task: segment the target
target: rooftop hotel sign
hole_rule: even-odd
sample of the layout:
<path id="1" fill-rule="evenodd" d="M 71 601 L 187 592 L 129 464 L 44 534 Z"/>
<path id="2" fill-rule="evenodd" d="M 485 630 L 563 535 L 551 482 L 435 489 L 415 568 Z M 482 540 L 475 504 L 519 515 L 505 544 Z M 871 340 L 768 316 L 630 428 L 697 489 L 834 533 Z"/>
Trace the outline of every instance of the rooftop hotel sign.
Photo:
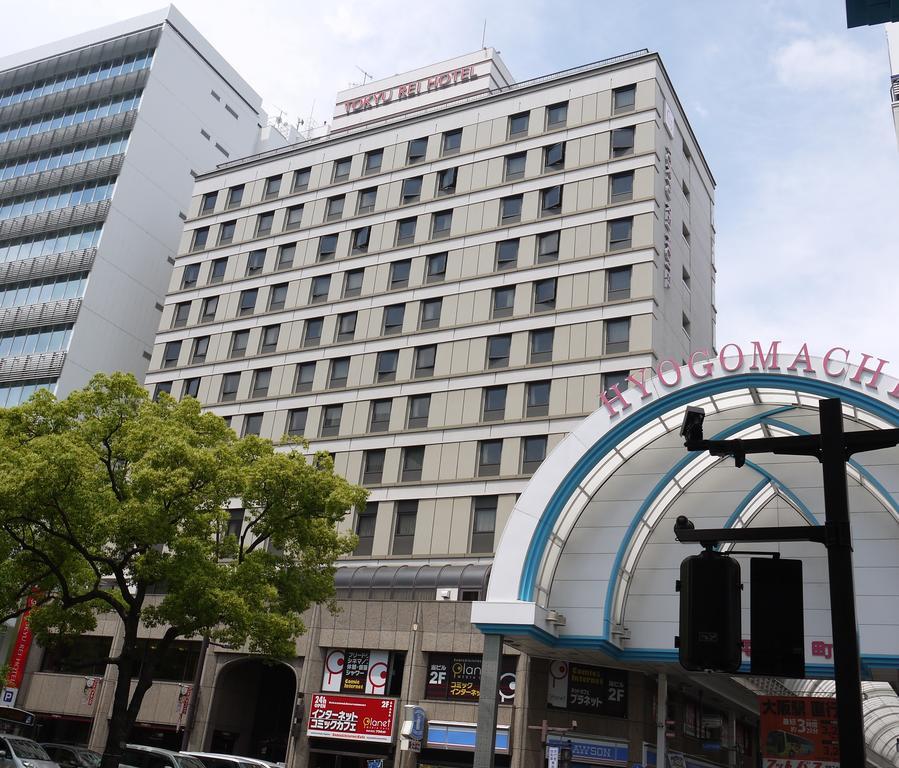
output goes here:
<path id="1" fill-rule="evenodd" d="M 846 347 L 832 346 L 822 358 L 812 357 L 806 342 L 794 354 L 780 351 L 781 341 L 771 341 L 766 345 L 756 340 L 742 347 L 734 342 L 723 345 L 717 355 L 705 348 L 694 351 L 686 362 L 680 363 L 671 358 L 662 359 L 653 369 L 642 369 L 627 376 L 627 389 L 635 390 L 641 402 L 692 383 L 698 383 L 713 376 L 717 364 L 720 372 L 733 375 L 744 373 L 775 373 L 833 381 L 844 380 L 863 386 L 873 393 L 880 393 L 882 374 L 889 361 L 864 353 L 854 353 Z M 614 385 L 599 395 L 601 403 L 612 417 L 620 416 L 633 407 L 634 394 L 625 395 L 620 385 Z M 899 383 L 891 382 L 884 392 L 899 405 Z M 651 390 L 649 385 L 652 378 L 655 385 Z"/>
<path id="2" fill-rule="evenodd" d="M 342 103 L 347 115 L 376 108 L 387 104 L 395 100 L 404 100 L 413 98 L 421 94 L 437 91 L 477 79 L 477 75 L 472 64 L 406 83 L 348 100 Z"/>

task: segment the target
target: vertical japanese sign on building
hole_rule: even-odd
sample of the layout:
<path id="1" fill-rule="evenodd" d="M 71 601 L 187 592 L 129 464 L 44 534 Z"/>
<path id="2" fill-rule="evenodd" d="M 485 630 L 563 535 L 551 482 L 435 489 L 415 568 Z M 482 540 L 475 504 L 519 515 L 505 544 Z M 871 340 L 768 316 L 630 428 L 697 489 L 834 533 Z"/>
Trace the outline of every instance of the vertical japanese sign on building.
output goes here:
<path id="1" fill-rule="evenodd" d="M 763 768 L 803 768 L 812 764 L 817 768 L 840 768 L 836 702 L 835 698 L 813 697 L 760 697 L 760 747 Z"/>
<path id="2" fill-rule="evenodd" d="M 7 706 L 14 706 L 16 702 L 18 691 L 24 676 L 25 667 L 33 640 L 33 635 L 30 628 L 29 619 L 30 610 L 36 601 L 35 595 L 29 595 L 26 601 L 26 610 L 22 615 L 18 626 L 15 640 L 10 654 L 7 677 L 2 693 L 2 705 Z"/>

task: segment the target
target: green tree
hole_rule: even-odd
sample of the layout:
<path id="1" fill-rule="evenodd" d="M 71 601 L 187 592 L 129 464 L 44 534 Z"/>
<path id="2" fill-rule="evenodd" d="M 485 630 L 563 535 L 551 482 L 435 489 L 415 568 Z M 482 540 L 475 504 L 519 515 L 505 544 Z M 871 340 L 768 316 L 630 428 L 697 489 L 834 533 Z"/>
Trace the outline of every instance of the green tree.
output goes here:
<path id="1" fill-rule="evenodd" d="M 20 615 L 27 595 L 37 598 L 29 622 L 41 643 L 93 629 L 99 614 L 114 612 L 122 622 L 124 642 L 120 651 L 104 660 L 118 669 L 109 733 L 102 768 L 115 768 L 156 670 L 177 638 L 207 636 L 213 641 L 276 657 L 293 656 L 295 638 L 304 631 L 301 615 L 311 604 L 333 599 L 333 561 L 353 548 L 354 537 L 337 535 L 336 526 L 350 508 L 364 504 L 367 492 L 334 474 L 329 454 L 319 452 L 311 463 L 300 451 L 277 452 L 270 442 L 250 435 L 239 440 L 222 418 L 202 411 L 193 397 L 177 402 L 166 395 L 154 403 L 132 375 L 99 374 L 86 387 L 59 401 L 44 389 L 20 407 L 0 411 L 0 617 Z M 246 523 L 241 535 L 227 534 L 228 508 L 233 499 L 246 508 Z M 163 629 L 160 641 L 149 645 L 138 638 L 143 627 Z"/>

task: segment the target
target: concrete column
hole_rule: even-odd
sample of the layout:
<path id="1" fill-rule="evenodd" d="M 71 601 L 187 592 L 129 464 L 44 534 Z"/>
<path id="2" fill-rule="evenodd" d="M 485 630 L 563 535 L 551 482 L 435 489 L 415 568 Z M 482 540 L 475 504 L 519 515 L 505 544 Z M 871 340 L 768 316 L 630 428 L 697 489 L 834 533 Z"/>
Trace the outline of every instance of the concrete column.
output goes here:
<path id="1" fill-rule="evenodd" d="M 309 764 L 310 758 L 308 737 L 305 737 L 305 720 L 308 715 L 311 695 L 320 690 L 322 667 L 319 640 L 321 632 L 321 604 L 314 604 L 309 618 L 305 619 L 307 628 L 306 645 L 306 653 L 299 675 L 295 711 L 301 714 L 301 722 L 292 724 L 289 740 L 290 746 L 285 764 L 289 768 L 306 768 Z"/>
<path id="2" fill-rule="evenodd" d="M 473 768 L 494 768 L 495 737 L 497 724 L 497 712 L 498 684 L 502 658 L 503 637 L 501 635 L 485 634 L 484 639 L 484 647 L 482 659 L 480 697 L 478 709 L 477 729 Z"/>
<path id="3" fill-rule="evenodd" d="M 728 716 L 727 743 L 723 746 L 728 746 L 729 765 L 733 768 L 739 765 L 739 757 L 737 751 L 737 711 L 729 711 Z"/>
<path id="4" fill-rule="evenodd" d="M 667 700 L 667 674 L 659 671 L 657 684 L 656 731 L 657 735 L 656 754 L 656 765 L 660 768 L 667 765 L 666 738 Z"/>

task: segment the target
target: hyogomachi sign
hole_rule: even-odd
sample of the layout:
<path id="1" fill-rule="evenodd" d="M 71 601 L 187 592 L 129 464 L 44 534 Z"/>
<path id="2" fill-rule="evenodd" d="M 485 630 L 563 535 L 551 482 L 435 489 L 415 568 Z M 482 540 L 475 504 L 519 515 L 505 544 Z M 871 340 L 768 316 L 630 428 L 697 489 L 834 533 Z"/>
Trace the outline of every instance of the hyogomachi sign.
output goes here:
<path id="1" fill-rule="evenodd" d="M 771 341 L 765 346 L 762 342 L 753 341 L 744 346 L 734 343 L 725 344 L 717 354 L 706 348 L 695 350 L 686 362 L 679 363 L 673 358 L 662 359 L 654 368 L 642 369 L 627 376 L 624 384 L 615 384 L 601 393 L 600 402 L 612 417 L 620 416 L 634 405 L 634 401 L 642 401 L 664 394 L 668 390 L 673 390 L 714 377 L 716 368 L 724 375 L 736 375 L 746 373 L 771 373 L 805 377 L 831 381 L 844 380 L 866 388 L 870 392 L 880 392 L 884 370 L 890 361 L 863 352 L 855 353 L 843 346 L 830 347 L 822 358 L 813 357 L 806 342 L 796 353 L 783 352 L 780 348 L 782 341 Z M 899 405 L 899 383 L 891 382 L 884 392 Z M 623 390 L 631 390 L 626 396 Z"/>

